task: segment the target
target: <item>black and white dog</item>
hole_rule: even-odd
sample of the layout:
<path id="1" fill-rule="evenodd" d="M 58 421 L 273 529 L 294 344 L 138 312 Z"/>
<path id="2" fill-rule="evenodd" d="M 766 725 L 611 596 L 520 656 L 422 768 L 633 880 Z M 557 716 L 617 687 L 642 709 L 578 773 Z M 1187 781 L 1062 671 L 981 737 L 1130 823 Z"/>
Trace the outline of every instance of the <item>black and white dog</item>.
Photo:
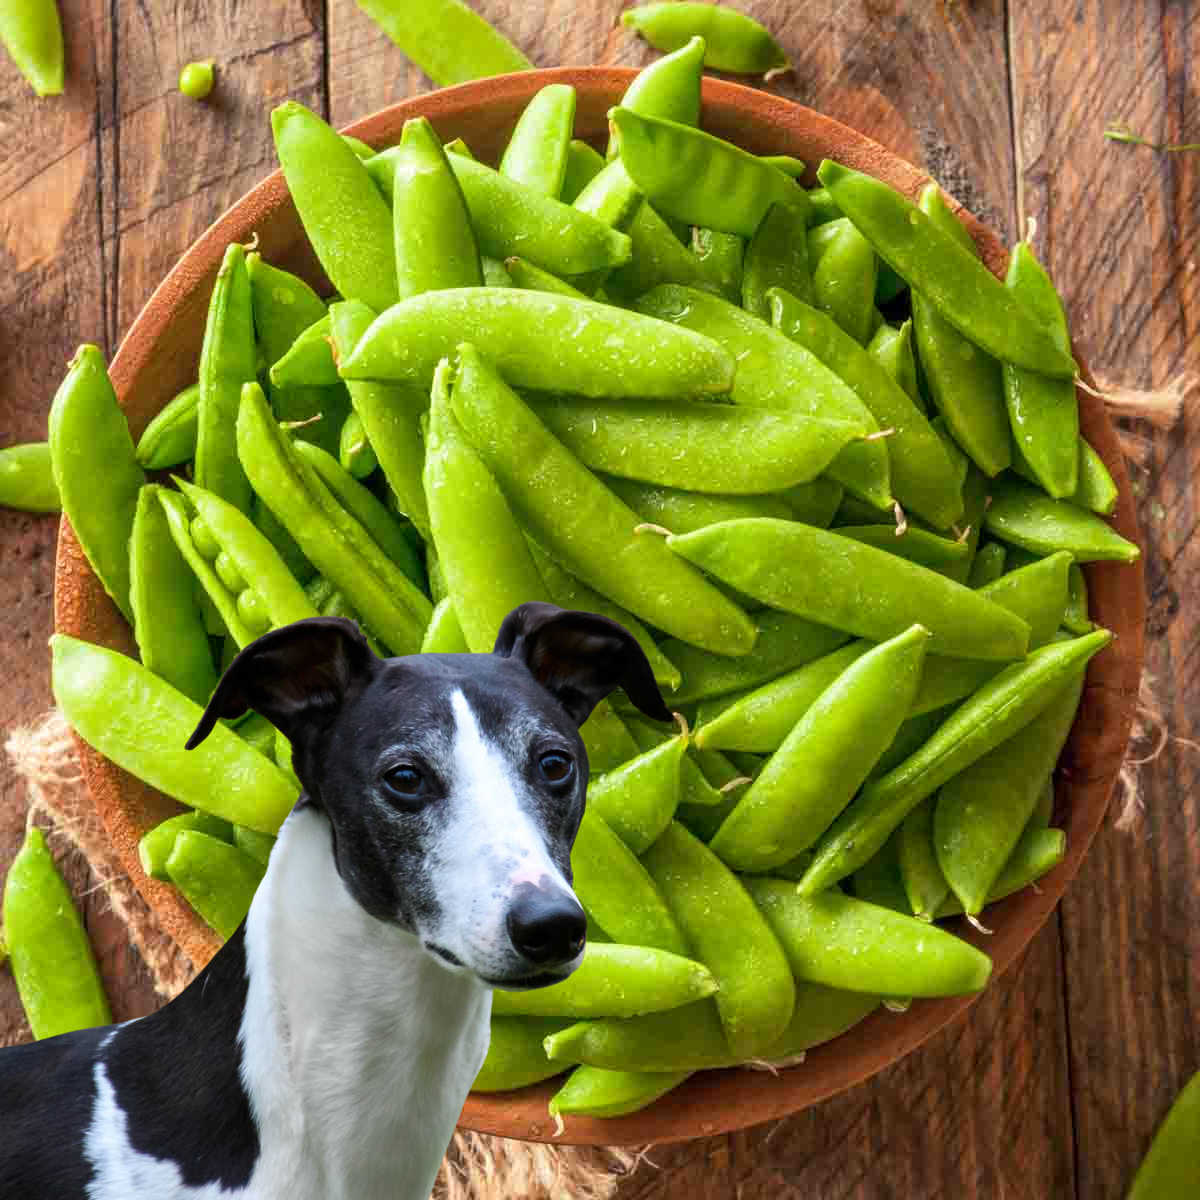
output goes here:
<path id="1" fill-rule="evenodd" d="M 601 617 L 529 602 L 504 621 L 493 654 L 429 655 L 380 660 L 351 622 L 335 618 L 305 620 L 267 634 L 238 654 L 219 684 L 188 746 L 202 742 L 217 721 L 253 709 L 269 717 L 290 739 L 304 792 L 283 827 L 246 921 L 183 994 L 155 1014 L 117 1026 L 65 1035 L 0 1053 L 0 1199 L 29 1200 L 426 1200 L 464 1100 L 488 1048 L 491 987 L 538 987 L 563 979 L 580 963 L 586 920 L 571 888 L 570 852 L 584 805 L 588 766 L 578 727 L 601 698 L 620 686 L 648 716 L 670 719 L 644 655 L 625 629 Z"/>

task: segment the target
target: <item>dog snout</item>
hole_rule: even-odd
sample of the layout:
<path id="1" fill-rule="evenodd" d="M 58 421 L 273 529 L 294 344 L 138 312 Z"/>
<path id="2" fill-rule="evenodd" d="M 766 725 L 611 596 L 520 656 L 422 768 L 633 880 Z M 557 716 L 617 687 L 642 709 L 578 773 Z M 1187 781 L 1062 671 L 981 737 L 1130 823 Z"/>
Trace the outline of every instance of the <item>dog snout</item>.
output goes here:
<path id="1" fill-rule="evenodd" d="M 563 890 L 523 885 L 517 890 L 506 919 L 507 930 L 515 950 L 530 962 L 542 968 L 568 963 L 578 956 L 584 946 L 586 938 L 586 917 L 581 907 L 571 893 Z"/>

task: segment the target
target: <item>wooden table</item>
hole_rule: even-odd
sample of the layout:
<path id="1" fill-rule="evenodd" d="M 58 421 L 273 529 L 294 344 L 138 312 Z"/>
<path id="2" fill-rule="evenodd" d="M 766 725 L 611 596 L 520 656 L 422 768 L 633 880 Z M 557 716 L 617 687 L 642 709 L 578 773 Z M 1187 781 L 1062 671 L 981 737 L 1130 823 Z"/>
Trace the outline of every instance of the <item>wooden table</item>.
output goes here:
<path id="1" fill-rule="evenodd" d="M 1119 1198 L 1170 1100 L 1200 1063 L 1200 750 L 1200 677 L 1193 623 L 1200 604 L 1200 518 L 1189 486 L 1200 443 L 1189 413 L 1173 432 L 1146 443 L 1146 463 L 1137 471 L 1150 601 L 1148 671 L 1175 738 L 1142 776 L 1145 810 L 1129 832 L 1103 831 L 1060 910 L 1015 969 L 994 983 L 965 1019 L 871 1082 L 779 1125 L 662 1150 L 619 1190 L 621 1198 L 960 1198 Z M 1200 13 L 1195 3 L 1146 0 L 738 0 L 778 34 L 797 68 L 770 88 L 837 117 L 925 167 L 980 216 L 1014 239 L 1036 218 L 1038 247 L 1066 298 L 1078 348 L 1097 372 L 1132 386 L 1153 387 L 1196 362 L 1200 299 L 1195 256 L 1200 210 L 1200 157 L 1106 143 L 1104 123 L 1118 118 L 1158 142 L 1200 139 Z M 0 64 L 0 442 L 42 439 L 51 394 L 76 343 L 92 340 L 111 353 L 158 281 L 204 226 L 276 165 L 266 114 L 277 102 L 294 97 L 341 124 L 431 86 L 348 0 L 110 4 L 102 0 L 60 0 L 69 48 L 67 96 L 38 103 L 6 61 Z M 0 731 L 47 708 L 54 520 L 0 511 L 0 607 L 8 616 L 0 642 Z M 653 55 L 617 25 L 621 0 L 472 0 L 539 64 L 645 64 Z M 119 1018 L 147 1011 L 155 1003 L 109 919 L 90 914 Z M 215 57 L 218 89 L 203 106 L 183 98 L 174 87 L 183 62 Z M 11 1031 L 20 1014 L 8 978 L 0 980 L 0 1017 Z M 20 836 L 13 822 L 0 833 L 4 863 Z M 0 797 L 18 787 L 6 762 L 0 762 Z"/>

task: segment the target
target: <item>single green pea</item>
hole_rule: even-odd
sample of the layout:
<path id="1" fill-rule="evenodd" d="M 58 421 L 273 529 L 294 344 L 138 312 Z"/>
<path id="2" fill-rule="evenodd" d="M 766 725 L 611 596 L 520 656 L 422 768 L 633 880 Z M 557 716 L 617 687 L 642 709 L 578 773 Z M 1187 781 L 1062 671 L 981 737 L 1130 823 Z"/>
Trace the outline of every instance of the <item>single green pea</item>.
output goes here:
<path id="1" fill-rule="evenodd" d="M 189 62 L 181 70 L 178 82 L 179 91 L 190 99 L 203 100 L 211 94 L 214 84 L 214 62 L 210 60 Z"/>
<path id="2" fill-rule="evenodd" d="M 144 834 L 138 842 L 139 861 L 146 874 L 152 878 L 169 881 L 166 865 L 179 832 L 186 829 L 197 830 L 219 840 L 229 842 L 233 841 L 233 826 L 226 820 L 198 810 L 193 810 L 162 821 Z"/>
<path id="3" fill-rule="evenodd" d="M 166 866 L 168 874 L 188 902 L 222 939 L 230 938 L 246 916 L 255 891 L 265 872 L 265 866 L 237 847 L 195 830 L 178 831 Z"/>
<path id="4" fill-rule="evenodd" d="M 534 94 L 518 119 L 499 165 L 500 173 L 545 196 L 558 199 L 562 191 L 576 109 L 576 90 L 569 85 L 551 83 Z"/>
<path id="5" fill-rule="evenodd" d="M 491 1035 L 485 1060 L 471 1087 L 471 1091 L 483 1093 L 521 1088 L 561 1073 L 566 1069 L 563 1064 L 550 1062 L 543 1045 L 546 1038 L 568 1026 L 571 1021 L 560 1018 L 520 1017 L 492 1017 Z"/>
<path id="6" fill-rule="evenodd" d="M 61 502 L 53 474 L 51 448 L 48 442 L 11 445 L 0 449 L 0 506 L 31 512 L 58 512 L 61 508 Z"/>
<path id="7" fill-rule="evenodd" d="M 579 1066 L 549 1101 L 548 1110 L 551 1116 L 557 1118 L 567 1115 L 614 1117 L 640 1111 L 685 1081 L 691 1075 L 690 1071 L 664 1072 L 620 1072 L 585 1066 Z"/>
<path id="8" fill-rule="evenodd" d="M 588 804 L 636 855 L 642 855 L 669 825 L 680 800 L 680 766 L 687 744 L 686 736 L 678 736 L 636 756 L 592 782 L 588 789 Z"/>
<path id="9" fill-rule="evenodd" d="M 238 593 L 236 602 L 239 615 L 246 627 L 258 636 L 273 627 L 270 614 L 261 595 L 250 586 Z"/>
<path id="10" fill-rule="evenodd" d="M 705 43 L 704 65 L 716 70 L 744 74 L 762 74 L 790 69 L 790 61 L 769 31 L 751 17 L 720 4 L 684 1 L 646 4 L 624 11 L 621 19 L 624 26 L 634 30 L 658 50 L 673 51 L 693 38 L 702 37 Z"/>

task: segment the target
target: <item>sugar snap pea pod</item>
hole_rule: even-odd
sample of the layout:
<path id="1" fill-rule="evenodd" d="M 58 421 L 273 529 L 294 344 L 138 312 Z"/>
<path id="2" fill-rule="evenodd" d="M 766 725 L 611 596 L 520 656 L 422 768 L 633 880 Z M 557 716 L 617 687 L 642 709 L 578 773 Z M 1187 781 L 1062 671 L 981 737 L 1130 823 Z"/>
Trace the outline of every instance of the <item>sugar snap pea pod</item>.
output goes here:
<path id="1" fill-rule="evenodd" d="M 730 1050 L 743 1057 L 761 1054 L 781 1036 L 793 1014 L 796 988 L 782 950 L 741 883 L 717 857 L 678 822 L 673 822 L 643 856 L 643 862 L 671 908 L 696 957 L 708 967 L 720 985 L 715 1000 Z"/>
<path id="2" fill-rule="evenodd" d="M 995 603 L 923 567 L 831 532 L 792 522 L 752 519 L 720 523 L 692 533 L 667 537 L 669 548 L 737 589 L 773 607 L 874 640 L 888 639 L 919 622 L 931 631 L 929 652 L 998 661 L 1022 656 L 1027 648 L 1028 625 Z"/>
<path id="3" fill-rule="evenodd" d="M 495 633 L 507 613 L 528 599 L 544 597 L 546 590 L 522 533 L 497 483 L 460 428 L 451 408 L 451 364 L 446 360 L 435 376 L 426 445 L 425 486 L 432 533 L 462 632 L 472 653 L 486 653 L 495 642 Z"/>
<path id="4" fill-rule="evenodd" d="M 671 1008 L 710 996 L 717 990 L 717 981 L 707 967 L 689 958 L 651 947 L 610 943 L 588 944 L 581 965 L 564 981 L 542 988 L 513 992 L 494 990 L 492 1013 L 502 1016 L 630 1017 Z"/>
<path id="5" fill-rule="evenodd" d="M 724 802 L 728 795 L 740 796 L 753 780 L 744 775 L 727 755 L 715 750 L 698 750 L 693 743 L 689 750 L 689 755 L 700 768 L 703 775 L 718 797 L 711 803 Z M 726 789 L 723 792 L 716 789 Z"/>
<path id="6" fill-rule="evenodd" d="M 1072 379 L 1078 371 L 1073 359 L 982 263 L 908 199 L 881 181 L 826 159 L 817 170 L 818 178 L 829 191 L 834 202 L 874 246 L 877 253 L 948 321 L 966 337 L 998 359 L 1057 377 Z"/>
<path id="7" fill-rule="evenodd" d="M 1064 860 L 1066 847 L 1066 835 L 1063 830 L 1054 828 L 1026 829 L 988 896 L 987 903 L 992 904 L 1023 889 L 1046 875 Z M 952 893 L 938 910 L 937 918 L 942 919 L 963 914 L 962 903 Z"/>
<path id="8" fill-rule="evenodd" d="M 530 290 L 549 292 L 582 300 L 590 299 L 585 292 L 545 270 L 519 257 L 514 256 L 506 260 L 504 265 L 515 287 Z"/>
<path id="9" fill-rule="evenodd" d="M 199 706 L 127 656 L 58 633 L 52 637 L 52 685 L 58 705 L 78 735 L 113 762 L 186 805 L 265 832 L 275 832 L 294 803 L 297 793 L 277 766 L 220 723 L 201 747 L 189 752 L 184 746 L 203 713 Z"/>
<path id="10" fill-rule="evenodd" d="M 894 836 L 901 879 L 911 913 L 921 921 L 932 921 L 950 892 L 950 888 L 938 862 L 933 843 L 934 798 L 930 797 L 920 803 L 905 819 Z"/>
<path id="11" fill-rule="evenodd" d="M 340 368 L 347 378 L 395 379 L 428 388 L 438 361 L 458 346 L 465 328 L 488 350 L 489 358 L 511 386 L 572 393 L 590 397 L 621 396 L 664 397 L 728 392 L 734 377 L 734 363 L 730 354 L 710 339 L 683 328 L 668 329 L 664 322 L 602 304 L 526 290 L 485 288 L 449 289 L 411 298 L 378 317 Z"/>
<path id="12" fill-rule="evenodd" d="M 195 383 L 180 391 L 148 424 L 137 444 L 136 455 L 139 463 L 148 470 L 165 469 L 182 463 L 194 457 L 196 447 L 199 395 L 199 384 Z"/>
<path id="13" fill-rule="evenodd" d="M 1005 573 L 1005 547 L 999 542 L 991 541 L 980 547 L 972 564 L 967 585 L 974 589 L 979 589 L 998 580 Z"/>
<path id="14" fill-rule="evenodd" d="M 591 179 L 603 169 L 605 161 L 603 156 L 586 142 L 573 138 L 569 143 L 562 187 L 558 198 L 567 204 L 571 204 Z M 462 153 L 456 148 L 455 152 Z"/>
<path id="15" fill-rule="evenodd" d="M 709 779 L 695 755 L 693 747 L 689 746 L 679 763 L 679 806 L 710 808 L 721 804 L 724 798 Z M 672 739 L 660 729 L 636 715 L 631 714 L 624 717 L 624 723 L 637 745 L 639 752 L 648 752 Z"/>
<path id="16" fill-rule="evenodd" d="M 1046 776 L 1054 769 L 1074 721 L 1083 687 L 1082 670 L 1020 733 L 987 754 L 941 787 L 936 806 L 933 842 L 941 872 L 969 915 L 979 914 L 1029 819 L 1042 793 Z"/>
<path id="17" fill-rule="evenodd" d="M 557 1119 L 565 1115 L 578 1115 L 602 1118 L 619 1116 L 639 1111 L 684 1082 L 692 1072 L 615 1071 L 579 1065 L 549 1102 L 548 1109 L 551 1116 Z"/>
<path id="18" fill-rule="evenodd" d="M 38 97 L 62 94 L 65 80 L 64 49 L 61 21 L 56 0 L 19 0 L 0 5 L 0 41 Z"/>
<path id="19" fill-rule="evenodd" d="M 1200 1163 L 1196 1155 L 1196 1148 L 1200 1143 L 1200 1070 L 1184 1087 L 1158 1128 L 1146 1156 L 1138 1168 L 1125 1200 L 1185 1200 L 1200 1190 Z"/>
<path id="20" fill-rule="evenodd" d="M 590 783 L 588 790 L 588 804 L 636 855 L 641 855 L 668 827 L 679 802 L 680 790 L 680 765 L 687 743 L 686 736 L 677 736 L 639 755 Z"/>
<path id="21" fill-rule="evenodd" d="M 0 450 L 0 507 L 8 507 L 29 512 L 55 512 L 60 510 L 61 504 L 53 473 L 49 442 L 12 444 Z"/>
<path id="22" fill-rule="evenodd" d="M 890 462 L 892 491 L 898 501 L 939 528 L 946 528 L 962 516 L 961 483 L 946 449 L 920 408 L 891 376 L 882 364 L 832 318 L 783 291 L 773 290 L 768 293 L 772 325 L 806 349 L 848 384 L 881 427 L 894 431 L 886 441 Z"/>
<path id="23" fill-rule="evenodd" d="M 669 284 L 660 286 L 636 300 L 637 310 L 710 337 L 735 356 L 738 365 L 731 396 L 735 404 L 750 407 L 783 408 L 829 419 L 864 422 L 871 431 L 879 429 L 876 420 L 851 388 L 809 351 L 777 331 L 765 329 L 761 321 L 725 301 L 692 288 Z M 887 447 L 880 441 L 865 441 L 846 448 L 827 473 L 856 494 L 884 508 L 891 506 Z"/>
<path id="24" fill-rule="evenodd" d="M 175 543 L 168 521 L 157 498 L 158 486 L 146 484 L 139 495 L 130 540 L 131 601 L 134 617 L 134 631 L 142 664 L 199 704 L 206 704 L 217 682 L 208 637 L 195 596 L 193 577 Z"/>
<path id="25" fill-rule="evenodd" d="M 238 443 L 256 491 L 291 532 L 306 555 L 322 573 L 329 577 L 362 615 L 370 629 L 396 654 L 416 652 L 432 611 L 432 605 L 399 568 L 393 565 L 358 521 L 344 509 L 307 464 L 300 459 L 284 433 L 273 420 L 258 385 L 246 385 L 238 420 Z"/>
<path id="26" fill-rule="evenodd" d="M 481 255 L 481 265 L 485 287 L 510 288 L 514 286 L 511 278 L 508 273 L 504 262 L 487 255 Z"/>
<path id="27" fill-rule="evenodd" d="M 1006 362 L 1003 373 L 1005 396 L 1014 439 L 1042 487 L 1054 498 L 1070 498 L 1078 487 L 1078 459 L 1079 423 L 1078 404 L 1073 380 L 1053 379 Z M 1026 240 L 1016 244 L 1010 257 L 1005 285 L 1052 336 L 1063 353 L 1070 354 L 1070 340 L 1064 308 L 1051 280 Z"/>
<path id="28" fill-rule="evenodd" d="M 698 126 L 701 106 L 701 84 L 706 44 L 703 36 L 692 36 L 677 47 L 672 47 L 672 52 L 650 64 L 638 73 L 621 98 L 621 105 L 634 112 L 669 120 L 690 126 Z M 616 138 L 610 138 L 606 155 L 610 161 L 618 156 L 619 150 Z"/>
<path id="29" fill-rule="evenodd" d="M 179 832 L 186 829 L 197 830 L 219 840 L 231 842 L 233 838 L 233 826 L 226 820 L 198 810 L 192 810 L 163 821 L 146 832 L 138 842 L 139 860 L 147 876 L 164 881 L 169 881 L 166 865 Z"/>
<path id="30" fill-rule="evenodd" d="M 734 303 L 741 303 L 742 286 L 746 240 L 738 235 L 704 228 L 697 228 L 693 230 L 692 249 L 699 259 L 708 277 L 711 289 Z"/>
<path id="31" fill-rule="evenodd" d="M 478 248 L 462 189 L 433 127 L 425 117 L 406 121 L 399 145 L 387 153 L 394 155 L 391 192 L 398 299 L 402 299 L 438 288 L 480 286 L 484 283 Z"/>
<path id="32" fill-rule="evenodd" d="M 776 934 L 797 977 L 840 989 L 887 995 L 928 997 L 981 991 L 990 977 L 992 964 L 988 956 L 966 942 L 924 922 L 845 895 L 835 888 L 813 897 L 800 896 L 790 881 L 745 876 L 742 882 Z"/>
<path id="33" fill-rule="evenodd" d="M 462 0 L 425 0 L 414 6 L 406 0 L 357 0 L 359 7 L 372 18 L 396 45 L 441 88 L 475 79 L 531 69 L 533 65 L 522 52 Z"/>
<path id="34" fill-rule="evenodd" d="M 251 516 L 256 528 L 267 538 L 298 582 L 306 585 L 317 573 L 316 568 L 310 563 L 293 538 L 270 510 L 263 503 L 260 497 L 256 496 Z M 208 595 L 201 590 L 201 606 L 204 611 Z M 210 627 L 210 635 L 214 632 Z"/>
<path id="35" fill-rule="evenodd" d="M 588 755 L 593 784 L 597 776 L 611 771 L 629 762 L 639 754 L 639 747 L 622 720 L 614 710 L 608 700 L 601 700 L 579 730 Z"/>
<path id="36" fill-rule="evenodd" d="M 896 733 L 918 685 L 929 635 L 920 625 L 863 654 L 820 693 L 791 730 L 709 844 L 712 851 L 735 870 L 761 872 L 784 863 L 812 845 L 850 801 Z M 852 761 L 847 761 L 846 746 L 856 747 Z"/>
<path id="37" fill-rule="evenodd" d="M 380 311 L 398 299 L 396 270 L 392 252 L 392 218 L 365 165 L 330 126 L 299 103 L 289 100 L 272 111 L 271 123 L 280 164 L 303 225 L 322 268 L 338 292 L 347 299 L 358 299 Z"/>
<path id="38" fill-rule="evenodd" d="M 871 642 L 855 641 L 781 675 L 754 689 L 701 702 L 695 739 L 700 748 L 772 753 L 778 749 L 812 705 L 838 678 L 871 649 Z"/>
<path id="39" fill-rule="evenodd" d="M 432 617 L 421 644 L 420 653 L 468 653 L 469 649 L 455 613 L 451 599 L 447 595 L 434 608 Z"/>
<path id="40" fill-rule="evenodd" d="M 40 1039 L 112 1022 L 111 1014 L 88 938 L 68 887 L 57 870 L 41 829 L 31 825 L 5 879 L 3 897 L 3 927 L 8 956 L 23 1008 L 35 1038 Z"/>
<path id="41" fill-rule="evenodd" d="M 807 194 L 787 175 L 729 142 L 683 124 L 646 115 L 619 106 L 609 111 L 610 128 L 618 141 L 620 157 L 634 182 L 661 214 L 701 227 L 752 238 L 773 202 L 790 206 L 807 216 Z"/>
<path id="42" fill-rule="evenodd" d="M 813 228 L 840 219 L 844 216 L 834 202 L 828 190 L 823 187 L 808 189 L 809 204 L 808 217 L 809 228 Z"/>
<path id="43" fill-rule="evenodd" d="M 895 525 L 844 525 L 837 528 L 838 535 L 872 546 L 910 561 L 936 570 L 957 565 L 970 556 L 966 544 L 910 525 L 902 534 Z"/>
<path id="44" fill-rule="evenodd" d="M 618 941 L 633 946 L 650 947 L 686 957 L 689 952 L 688 946 L 670 910 L 646 870 L 633 853 L 595 810 L 590 808 L 584 813 L 571 853 L 574 888 L 589 915 Z"/>
<path id="45" fill-rule="evenodd" d="M 146 476 L 138 464 L 125 415 L 120 408 L 99 348 L 83 344 L 77 351 L 51 405 L 48 437 L 53 475 L 65 512 L 94 571 L 123 614 L 132 622 L 128 545 L 139 493 Z"/>
<path id="46" fill-rule="evenodd" d="M 356 412 L 351 411 L 342 423 L 338 440 L 338 455 L 337 460 L 344 470 L 356 479 L 364 479 L 377 469 L 378 461 L 371 447 L 360 418 Z"/>
<path id="47" fill-rule="evenodd" d="M 780 288 L 804 303 L 812 303 L 813 282 L 808 253 L 807 228 L 804 216 L 794 208 L 776 203 L 772 206 L 747 246 L 742 279 L 741 303 L 745 310 L 765 320 L 770 320 L 769 288 Z"/>
<path id="48" fill-rule="evenodd" d="M 647 657 L 656 681 L 664 688 L 672 692 L 678 685 L 681 678 L 679 671 L 660 650 L 643 624 L 628 611 L 613 603 L 566 571 L 537 543 L 530 540 L 529 549 L 548 596 L 553 603 L 565 609 L 598 613 L 608 617 L 625 627 L 633 636 Z"/>
<path id="49" fill-rule="evenodd" d="M 568 1026 L 570 1021 L 560 1018 L 528 1017 L 492 1017 L 491 1032 L 486 1058 L 471 1087 L 472 1092 L 486 1093 L 521 1088 L 561 1073 L 566 1069 L 563 1064 L 550 1062 L 543 1045 L 546 1038 Z"/>
<path id="50" fill-rule="evenodd" d="M 820 227 L 821 231 L 837 229 L 828 245 L 812 267 L 812 288 L 813 304 L 824 312 L 859 345 L 865 346 L 873 332 L 878 261 L 870 242 L 848 221 L 845 226 L 835 223 Z"/>
<path id="51" fill-rule="evenodd" d="M 942 709 L 906 717 L 893 740 L 881 756 L 868 776 L 869 781 L 886 774 L 912 754 L 929 739 L 950 713 L 949 706 Z M 926 670 L 931 660 L 927 655 Z"/>
<path id="52" fill-rule="evenodd" d="M 705 42 L 703 65 L 717 70 L 743 74 L 763 74 L 787 69 L 791 65 L 786 55 L 769 31 L 751 17 L 720 4 L 696 3 L 685 0 L 681 3 L 651 3 L 627 10 L 620 18 L 624 26 L 635 31 L 657 50 L 673 51 L 699 35 Z"/>
<path id="53" fill-rule="evenodd" d="M 500 173 L 540 194 L 556 199 L 560 196 L 565 175 L 568 150 L 574 123 L 577 95 L 573 87 L 562 84 L 552 84 L 544 87 L 533 96 L 518 119 L 499 165 Z"/>
<path id="54" fill-rule="evenodd" d="M 327 312 L 302 331 L 269 370 L 269 380 L 276 388 L 313 387 L 333 387 L 340 382 L 331 340 L 331 315 Z"/>
<path id="55" fill-rule="evenodd" d="M 1121 536 L 1099 516 L 1068 502 L 1047 497 L 1041 490 L 1018 479 L 1006 478 L 995 481 L 992 488 L 992 500 L 984 518 L 984 525 L 992 535 L 1006 542 L 1038 554 L 1048 554 L 1061 550 L 1069 551 L 1077 562 L 1104 561 L 1135 562 L 1140 555 L 1140 547 Z"/>
<path id="56" fill-rule="evenodd" d="M 255 891 L 265 872 L 265 866 L 237 847 L 195 830 L 181 830 L 177 835 L 167 863 L 167 873 L 193 908 L 223 939 L 228 939 L 237 929 L 248 911 Z"/>
<path id="57" fill-rule="evenodd" d="M 794 520 L 823 528 L 829 528 L 845 495 L 845 490 L 841 484 L 828 477 L 820 477 L 808 483 L 796 486 L 782 493 L 781 497 L 791 510 L 791 515 Z M 775 514 L 761 513 L 765 516 Z"/>
<path id="58" fill-rule="evenodd" d="M 1087 584 L 1081 568 L 1072 561 L 1068 574 L 1068 601 L 1062 617 L 1062 626 L 1074 634 L 1084 634 L 1092 631 L 1095 627 L 1089 615 Z"/>
<path id="59" fill-rule="evenodd" d="M 706 698 L 722 696 L 752 688 L 833 651 L 850 639 L 847 634 L 788 613 L 767 610 L 753 615 L 760 633 L 749 655 L 735 658 L 710 653 L 673 639 L 661 642 L 661 648 L 679 668 L 683 677 L 681 685 L 671 697 L 674 704 L 681 706 Z"/>
<path id="60" fill-rule="evenodd" d="M 713 284 L 701 260 L 683 244 L 672 229 L 647 201 L 643 201 L 636 211 L 626 231 L 631 240 L 632 254 L 630 261 L 612 272 L 605 281 L 605 287 L 613 296 L 627 300 L 633 300 L 660 285 L 671 283 L 707 289 Z"/>
<path id="61" fill-rule="evenodd" d="M 970 568 L 979 544 L 985 510 L 990 502 L 990 483 L 986 476 L 973 465 L 969 463 L 962 489 L 964 511 L 962 518 L 952 528 L 952 532 L 967 544 L 969 557 L 966 561 L 946 569 L 947 577 L 965 585 L 969 577 Z"/>
<path id="62" fill-rule="evenodd" d="M 1078 443 L 1077 487 L 1074 493 L 1063 498 L 1078 506 L 1103 515 L 1111 515 L 1114 510 L 1118 496 L 1118 489 L 1102 459 L 1084 438 L 1080 437 Z M 1025 458 L 1018 443 L 1014 443 L 1012 467 L 1015 473 L 1033 483 L 1041 484 L 1030 464 Z"/>
<path id="63" fill-rule="evenodd" d="M 921 397 L 918 382 L 916 362 L 913 350 L 912 323 L 911 318 L 897 328 L 885 323 L 878 328 L 867 345 L 867 350 L 913 402 L 924 411 L 924 403 Z"/>
<path id="64" fill-rule="evenodd" d="M 659 525 L 676 532 L 688 532 L 717 521 L 749 517 L 772 517 L 788 520 L 794 516 L 794 508 L 783 495 L 765 495 L 741 496 L 705 493 L 660 486 L 610 475 L 602 475 L 603 482 L 646 522 Z"/>
<path id="65" fill-rule="evenodd" d="M 610 163 L 592 179 L 572 204 L 573 208 L 594 217 L 614 229 L 626 230 L 643 198 L 619 160 Z"/>
<path id="66" fill-rule="evenodd" d="M 452 397 L 456 417 L 501 487 L 518 521 L 571 573 L 655 627 L 706 648 L 735 655 L 750 652 L 757 634 L 750 618 L 689 566 L 685 573 L 672 569 L 669 553 L 658 536 L 635 533 L 638 517 L 579 463 L 485 361 L 471 347 L 461 348 Z"/>
<path id="67" fill-rule="evenodd" d="M 416 551 L 401 525 L 367 487 L 358 481 L 333 458 L 318 447 L 308 443 L 294 442 L 294 449 L 299 458 L 311 467 L 343 507 L 356 518 L 391 561 L 397 565 L 416 586 L 423 587 L 425 580 L 424 571 Z"/>
<path id="68" fill-rule="evenodd" d="M 1100 629 L 1091 635 L 1035 649 L 1026 659 L 1003 670 L 954 711 L 931 738 L 908 759 L 866 787 L 824 835 L 816 849 L 813 864 L 798 888 L 803 895 L 814 895 L 848 875 L 869 860 L 909 812 L 926 797 L 1025 726 L 1050 703 L 1068 681 L 1111 640 L 1111 634 Z"/>
<path id="69" fill-rule="evenodd" d="M 268 863 L 276 838 L 272 835 L 253 830 L 249 830 L 239 826 L 233 829 L 233 844 L 238 848 L 265 867 Z"/>
<path id="70" fill-rule="evenodd" d="M 586 401 L 562 397 L 531 399 L 531 407 L 549 429 L 590 469 L 680 490 L 700 479 L 709 493 L 753 495 L 780 490 L 814 479 L 854 440 L 867 435 L 866 425 L 811 417 L 801 413 L 698 402 L 682 406 L 676 401 L 630 400 Z"/>

